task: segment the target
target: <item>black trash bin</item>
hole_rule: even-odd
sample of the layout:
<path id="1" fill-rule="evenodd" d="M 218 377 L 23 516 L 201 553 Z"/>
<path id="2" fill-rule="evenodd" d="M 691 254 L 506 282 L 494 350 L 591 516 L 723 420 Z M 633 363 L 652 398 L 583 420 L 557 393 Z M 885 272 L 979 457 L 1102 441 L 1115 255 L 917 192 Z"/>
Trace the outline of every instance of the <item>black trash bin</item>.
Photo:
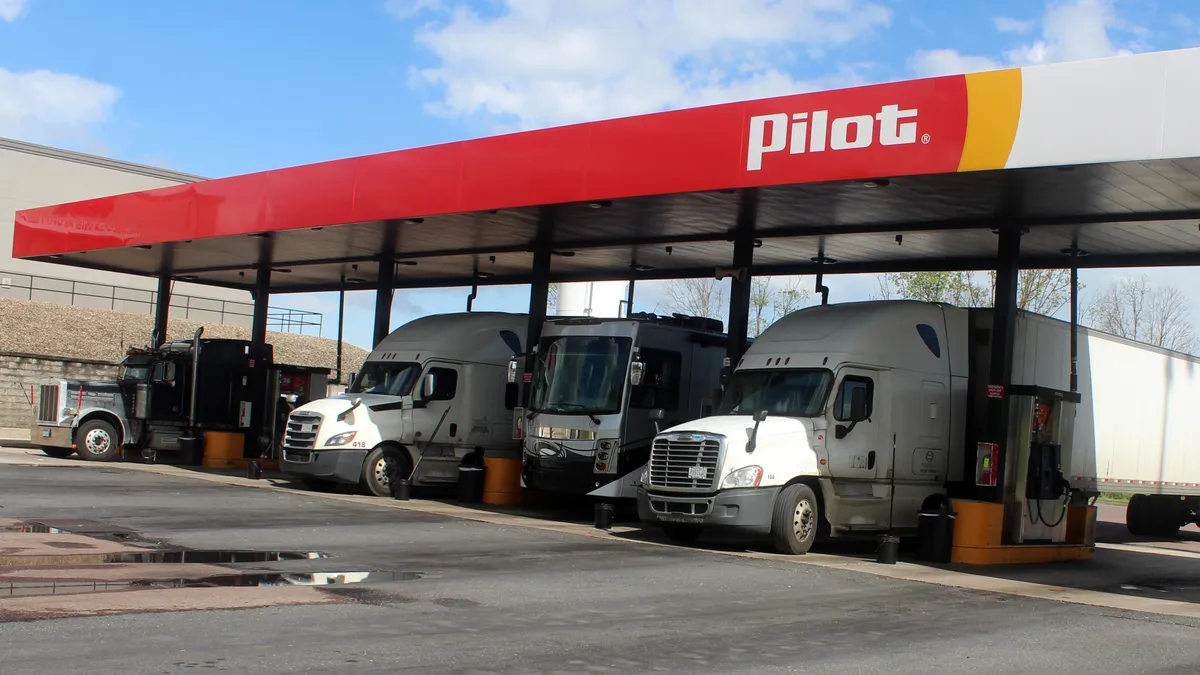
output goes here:
<path id="1" fill-rule="evenodd" d="M 486 468 L 483 462 L 483 453 L 482 448 L 476 448 L 473 452 L 466 455 L 460 463 L 458 475 L 458 500 L 463 503 L 476 504 L 483 503 L 484 481 Z"/>
<path id="2" fill-rule="evenodd" d="M 180 461 L 183 466 L 200 466 L 203 462 L 203 442 L 202 438 L 191 436 L 183 436 L 178 439 L 180 450 Z"/>
<path id="3" fill-rule="evenodd" d="M 942 498 L 923 506 L 918 515 L 919 556 L 921 560 L 936 563 L 949 563 L 951 559 L 955 518 L 949 498 Z"/>

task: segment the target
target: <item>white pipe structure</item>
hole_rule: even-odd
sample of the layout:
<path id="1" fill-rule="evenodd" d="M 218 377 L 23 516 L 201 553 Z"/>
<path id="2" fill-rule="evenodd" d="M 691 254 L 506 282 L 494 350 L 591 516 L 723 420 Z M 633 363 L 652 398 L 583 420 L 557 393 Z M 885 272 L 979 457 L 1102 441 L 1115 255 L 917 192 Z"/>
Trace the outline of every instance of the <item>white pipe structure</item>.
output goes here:
<path id="1" fill-rule="evenodd" d="M 556 316 L 587 316 L 601 318 L 613 318 L 623 316 L 623 304 L 628 294 L 628 281 L 605 281 L 603 282 L 586 282 L 564 283 L 560 285 L 554 312 Z"/>

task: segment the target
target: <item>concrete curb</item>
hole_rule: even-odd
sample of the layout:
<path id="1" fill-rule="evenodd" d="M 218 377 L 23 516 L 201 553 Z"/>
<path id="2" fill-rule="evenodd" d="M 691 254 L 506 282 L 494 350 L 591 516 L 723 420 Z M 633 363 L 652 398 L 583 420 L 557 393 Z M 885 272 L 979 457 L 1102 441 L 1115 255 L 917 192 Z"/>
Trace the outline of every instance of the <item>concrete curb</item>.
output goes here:
<path id="1" fill-rule="evenodd" d="M 802 556 L 787 556 L 760 552 L 692 549 L 713 554 L 783 563 L 814 566 L 873 575 L 879 577 L 955 588 L 1129 611 L 1200 619 L 1200 605 L 1163 599 L 1145 598 L 991 577 L 941 568 L 905 563 L 882 565 L 869 561 L 827 554 L 809 554 Z M 262 489 L 377 507 L 398 509 L 491 524 L 557 532 L 620 544 L 680 548 L 672 544 L 619 537 L 641 529 L 632 527 L 615 527 L 606 532 L 582 524 L 541 520 L 527 516 L 481 510 L 422 500 L 398 501 L 365 496 L 322 493 L 276 485 L 263 480 L 256 481 L 240 477 L 198 472 L 167 465 L 112 463 L 103 466 L 170 476 L 191 478 L 230 486 Z M 20 466 L 95 467 L 80 461 L 35 457 L 29 452 L 0 449 L 0 465 Z M 1110 544 L 1097 547 L 1191 558 L 1200 554 L 1148 547 Z M 13 456 L 19 454 L 27 458 L 24 462 Z"/>

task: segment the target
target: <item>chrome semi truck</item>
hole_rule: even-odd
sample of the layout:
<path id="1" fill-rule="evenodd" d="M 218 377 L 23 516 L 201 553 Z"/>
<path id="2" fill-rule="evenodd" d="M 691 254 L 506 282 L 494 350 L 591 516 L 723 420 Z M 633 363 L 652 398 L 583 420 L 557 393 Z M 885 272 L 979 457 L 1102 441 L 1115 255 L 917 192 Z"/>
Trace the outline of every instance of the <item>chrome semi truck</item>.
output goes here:
<path id="1" fill-rule="evenodd" d="M 396 329 L 375 348 L 343 394 L 314 401 L 295 409 L 288 418 L 281 462 L 281 471 L 316 489 L 334 484 L 356 485 L 375 496 L 389 495 L 391 470 L 412 478 L 414 485 L 455 484 L 461 458 L 476 448 L 507 451 L 516 456 L 520 443 L 512 437 L 512 401 L 506 400 L 506 369 L 513 354 L 521 352 L 527 325 L 527 315 L 493 312 L 439 314 L 416 319 Z"/>
<path id="2" fill-rule="evenodd" d="M 565 318 L 546 321 L 537 349 L 528 409 L 523 411 L 522 483 L 525 488 L 612 500 L 636 498 L 636 481 L 647 460 L 660 416 L 669 425 L 709 413 L 719 398 L 719 379 L 727 345 L 721 321 L 702 317 L 635 314 L 627 318 Z M 517 359 L 510 364 L 510 380 L 516 380 Z"/>

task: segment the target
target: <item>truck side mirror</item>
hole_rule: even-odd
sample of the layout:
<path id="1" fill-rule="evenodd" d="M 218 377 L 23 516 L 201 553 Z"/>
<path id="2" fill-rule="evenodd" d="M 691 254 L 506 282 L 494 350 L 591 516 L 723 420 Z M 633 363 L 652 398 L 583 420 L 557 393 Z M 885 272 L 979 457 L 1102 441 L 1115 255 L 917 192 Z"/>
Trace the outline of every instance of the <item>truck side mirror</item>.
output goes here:
<path id="1" fill-rule="evenodd" d="M 640 361 L 632 361 L 630 368 L 630 383 L 634 386 L 641 386 L 645 372 L 645 364 Z"/>
<path id="2" fill-rule="evenodd" d="M 654 421 L 655 433 L 659 433 L 660 429 L 660 423 L 665 417 L 665 410 L 661 408 L 656 408 L 649 411 L 649 418 Z"/>
<path id="3" fill-rule="evenodd" d="M 432 397 L 435 387 L 435 375 L 432 373 L 428 373 L 422 378 L 421 391 L 421 398 L 427 400 Z"/>
<path id="4" fill-rule="evenodd" d="M 499 333 L 501 338 L 509 348 L 515 356 L 521 355 L 522 349 L 520 337 L 514 332 L 509 330 L 501 330 Z"/>
<path id="5" fill-rule="evenodd" d="M 866 404 L 866 390 L 861 387 L 856 387 L 851 391 L 850 410 L 850 422 L 849 426 L 840 424 L 835 427 L 835 438 L 840 439 L 845 438 L 855 427 L 860 422 L 868 419 Z"/>
<path id="6" fill-rule="evenodd" d="M 751 416 L 754 421 L 754 425 L 747 443 L 746 450 L 747 453 L 753 453 L 756 448 L 757 434 L 760 424 L 767 419 L 770 411 L 764 410 L 758 410 Z"/>

